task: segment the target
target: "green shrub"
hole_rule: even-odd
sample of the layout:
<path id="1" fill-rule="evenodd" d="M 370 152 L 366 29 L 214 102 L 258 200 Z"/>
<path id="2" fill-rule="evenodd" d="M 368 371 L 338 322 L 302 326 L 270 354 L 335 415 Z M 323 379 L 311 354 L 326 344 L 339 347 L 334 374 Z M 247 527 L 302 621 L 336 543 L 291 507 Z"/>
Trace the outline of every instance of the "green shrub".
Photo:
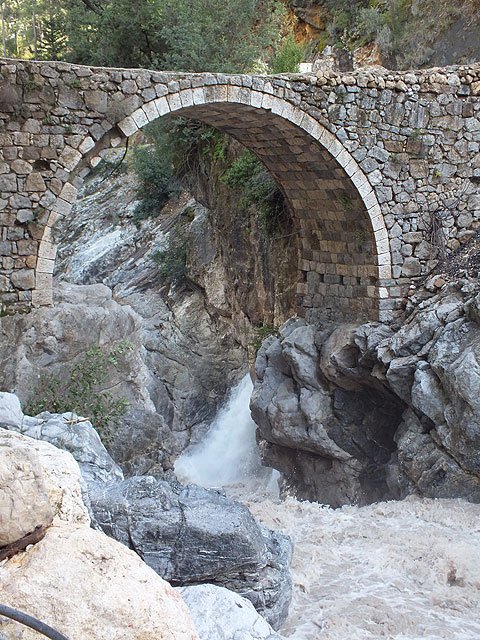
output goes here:
<path id="1" fill-rule="evenodd" d="M 238 157 L 224 173 L 221 179 L 224 184 L 231 188 L 237 189 L 242 192 L 240 204 L 244 210 L 253 205 L 257 211 L 260 224 L 268 236 L 275 236 L 279 230 L 288 225 L 290 218 L 283 195 L 274 179 L 264 166 L 255 156 L 252 152 L 247 150 Z"/>
<path id="2" fill-rule="evenodd" d="M 360 8 L 356 18 L 355 33 L 355 42 L 356 46 L 362 46 L 375 40 L 385 24 L 385 19 L 381 12 L 375 7 Z"/>
<path id="3" fill-rule="evenodd" d="M 252 177 L 247 186 L 246 191 L 242 200 L 246 205 L 253 204 L 257 207 L 259 221 L 266 234 L 271 237 L 277 235 L 280 230 L 286 227 L 290 220 L 283 195 L 273 177 L 262 167 L 260 171 Z"/>
<path id="4" fill-rule="evenodd" d="M 255 354 L 257 353 L 261 346 L 264 340 L 270 336 L 278 336 L 278 328 L 274 325 L 266 323 L 256 327 L 255 326 L 253 330 L 254 336 L 250 344 Z"/>
<path id="5" fill-rule="evenodd" d="M 271 62 L 269 71 L 273 74 L 288 73 L 297 73 L 299 70 L 299 65 L 304 59 L 306 51 L 306 46 L 296 42 L 293 35 L 289 34 L 282 41 L 274 57 Z"/>
<path id="6" fill-rule="evenodd" d="M 29 415 L 36 415 L 44 411 L 55 413 L 62 413 L 71 412 L 89 419 L 100 435 L 104 443 L 108 444 L 112 439 L 116 422 L 124 414 L 129 402 L 124 398 L 115 398 L 108 392 L 100 390 L 101 385 L 105 383 L 112 368 L 116 368 L 120 364 L 122 355 L 132 348 L 131 344 L 127 341 L 123 340 L 107 353 L 97 346 L 91 346 L 80 359 L 73 364 L 62 377 L 55 376 L 42 372 L 32 396 L 25 406 L 25 413 Z"/>
<path id="7" fill-rule="evenodd" d="M 178 195 L 181 189 L 180 184 L 175 176 L 172 161 L 169 152 L 158 143 L 144 146 L 138 146 L 134 148 L 132 162 L 133 168 L 140 182 L 137 193 L 140 200 L 134 212 L 134 219 L 138 222 L 146 218 L 158 216 L 171 197 Z"/>
<path id="8" fill-rule="evenodd" d="M 151 257 L 158 266 L 158 271 L 161 278 L 168 284 L 177 284 L 184 279 L 187 273 L 188 243 L 188 236 L 178 224 L 170 233 L 167 239 L 165 248 L 156 250 Z"/>
<path id="9" fill-rule="evenodd" d="M 231 188 L 241 188 L 257 174 L 261 168 L 261 163 L 252 152 L 247 150 L 234 160 L 230 167 L 223 173 L 221 180 L 227 186 Z"/>

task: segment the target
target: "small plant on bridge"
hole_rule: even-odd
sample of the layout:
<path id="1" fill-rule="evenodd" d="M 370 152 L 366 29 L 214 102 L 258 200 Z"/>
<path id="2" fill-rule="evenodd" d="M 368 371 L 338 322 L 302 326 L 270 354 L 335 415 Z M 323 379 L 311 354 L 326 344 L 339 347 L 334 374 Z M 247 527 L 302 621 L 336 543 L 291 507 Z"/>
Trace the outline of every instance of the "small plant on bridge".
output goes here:
<path id="1" fill-rule="evenodd" d="M 281 42 L 269 66 L 269 72 L 273 74 L 288 73 L 298 73 L 300 63 L 304 60 L 306 53 L 306 46 L 296 42 L 293 34 L 288 34 Z"/>
<path id="2" fill-rule="evenodd" d="M 71 412 L 89 419 L 102 437 L 103 442 L 108 444 L 112 439 L 116 422 L 124 413 L 129 403 L 124 397 L 116 398 L 110 393 L 101 389 L 106 382 L 113 369 L 118 369 L 121 364 L 123 355 L 132 349 L 131 343 L 123 339 L 108 351 L 94 345 L 88 348 L 84 355 L 80 358 L 61 376 L 57 376 L 42 372 L 32 396 L 25 406 L 25 413 L 29 415 L 36 415 L 44 411 L 55 413 L 62 413 Z"/>

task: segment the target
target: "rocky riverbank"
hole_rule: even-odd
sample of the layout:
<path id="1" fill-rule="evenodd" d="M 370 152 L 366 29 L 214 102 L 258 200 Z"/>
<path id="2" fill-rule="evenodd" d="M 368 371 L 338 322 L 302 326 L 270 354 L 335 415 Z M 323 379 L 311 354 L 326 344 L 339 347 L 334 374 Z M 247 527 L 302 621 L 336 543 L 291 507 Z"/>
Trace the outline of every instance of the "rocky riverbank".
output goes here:
<path id="1" fill-rule="evenodd" d="M 26 451 L 32 438 L 49 442 L 52 455 L 55 446 L 68 451 L 72 468 L 77 468 L 72 456 L 79 466 L 85 486 L 80 483 L 78 488 L 81 492 L 93 526 L 132 550 L 160 576 L 176 586 L 206 584 L 225 587 L 248 599 L 273 627 L 278 628 L 286 618 L 291 597 L 291 581 L 289 571 L 291 544 L 287 537 L 258 525 L 246 507 L 215 490 L 208 490 L 193 486 L 183 486 L 172 477 L 160 479 L 149 476 L 137 476 L 123 480 L 123 473 L 110 457 L 90 422 L 70 413 L 59 415 L 43 413 L 36 417 L 24 416 L 17 397 L 12 394 L 0 393 L 0 426 L 24 434 L 23 446 Z M 19 523 L 13 521 L 9 526 L 23 528 L 10 535 L 15 539 L 27 534 L 40 525 L 47 529 L 51 521 L 43 522 L 32 507 L 29 521 L 22 522 L 22 512 L 18 513 Z M 10 456 L 7 440 L 0 449 L 1 456 Z M 22 502 L 23 512 L 27 512 L 28 495 Z M 22 479 L 16 481 L 23 492 Z M 6 481 L 6 492 L 11 489 Z"/>
<path id="2" fill-rule="evenodd" d="M 256 365 L 257 379 L 251 405 L 253 416 L 259 428 L 265 462 L 283 471 L 286 486 L 299 496 L 337 506 L 347 503 L 366 503 L 384 499 L 400 499 L 412 494 L 430 497 L 461 497 L 474 502 L 480 502 L 480 408 L 478 396 L 480 385 L 480 287 L 476 278 L 466 277 L 449 281 L 434 275 L 409 302 L 409 316 L 398 329 L 377 323 L 333 326 L 309 325 L 302 319 L 293 319 L 282 327 L 277 337 L 271 337 L 261 346 Z"/>

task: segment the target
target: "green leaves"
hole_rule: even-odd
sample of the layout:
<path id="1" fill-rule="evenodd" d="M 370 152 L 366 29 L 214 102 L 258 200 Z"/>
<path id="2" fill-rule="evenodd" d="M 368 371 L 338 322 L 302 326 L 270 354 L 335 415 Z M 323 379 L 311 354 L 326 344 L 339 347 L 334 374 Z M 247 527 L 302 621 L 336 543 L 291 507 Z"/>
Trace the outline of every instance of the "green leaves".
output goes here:
<path id="1" fill-rule="evenodd" d="M 304 59 L 306 51 L 306 46 L 296 42 L 292 34 L 288 34 L 282 41 L 275 55 L 270 64 L 269 69 L 271 74 L 290 73 L 297 73 L 299 70 L 299 65 Z"/>
<path id="2" fill-rule="evenodd" d="M 283 8 L 274 0 L 167 0 L 162 34 L 168 48 L 164 58 L 165 66 L 172 69 L 195 72 L 206 71 L 231 73 L 248 71 L 258 59 L 264 56 L 265 49 L 277 39 L 280 31 L 283 15 Z"/>
<path id="3" fill-rule="evenodd" d="M 267 236 L 273 237 L 289 227 L 291 221 L 283 195 L 274 179 L 264 166 L 251 151 L 245 150 L 225 171 L 221 179 L 225 185 L 241 192 L 240 204 L 245 209 L 251 206 L 255 206 L 260 224 Z"/>
<path id="4" fill-rule="evenodd" d="M 137 0 L 133 6 L 131 0 L 105 0 L 101 5 L 95 4 L 95 10 L 90 9 L 83 0 L 71 0 L 66 21 L 70 52 L 67 57 L 73 62 L 124 67 L 142 67 L 197 72 L 201 71 L 224 72 L 244 72 L 249 70 L 259 58 L 263 58 L 267 49 L 278 39 L 285 11 L 279 0 Z"/>
<path id="5" fill-rule="evenodd" d="M 170 233 L 167 240 L 166 246 L 162 249 L 156 250 L 151 257 L 157 263 L 159 275 L 166 284 L 177 284 L 187 275 L 188 239 L 187 233 L 178 224 Z"/>
<path id="6" fill-rule="evenodd" d="M 165 50 L 165 44 L 160 32 L 164 4 L 163 0 L 139 0 L 133 5 L 130 0 L 107 0 L 93 10 L 80 0 L 72 0 L 67 16 L 66 25 L 69 41 L 68 59 L 72 62 L 123 67 L 158 67 Z"/>
<path id="7" fill-rule="evenodd" d="M 171 197 L 180 194 L 181 186 L 175 176 L 171 156 L 165 147 L 160 141 L 155 144 L 136 146 L 133 151 L 132 161 L 134 170 L 140 180 L 137 195 L 141 199 L 134 212 L 134 219 L 138 222 L 143 219 L 158 216 Z"/>
<path id="8" fill-rule="evenodd" d="M 124 413 L 128 405 L 126 398 L 116 398 L 108 392 L 100 389 L 106 383 L 113 367 L 117 368 L 121 363 L 121 357 L 133 347 L 127 340 L 121 340 L 108 352 L 95 345 L 91 346 L 61 377 L 42 372 L 35 389 L 25 408 L 25 412 L 29 415 L 36 415 L 44 411 L 55 413 L 73 412 L 89 419 L 100 434 L 105 444 L 112 440 L 115 423 Z"/>

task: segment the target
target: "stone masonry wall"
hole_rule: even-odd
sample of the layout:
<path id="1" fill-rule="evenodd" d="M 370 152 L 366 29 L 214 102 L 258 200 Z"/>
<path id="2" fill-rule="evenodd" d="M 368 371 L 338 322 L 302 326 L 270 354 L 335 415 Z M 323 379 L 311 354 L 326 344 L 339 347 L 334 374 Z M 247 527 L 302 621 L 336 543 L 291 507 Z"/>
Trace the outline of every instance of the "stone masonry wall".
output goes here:
<path id="1" fill-rule="evenodd" d="M 248 76 L 209 74 L 179 74 L 138 70 L 100 69 L 55 62 L 0 60 L 0 301 L 4 312 L 52 302 L 52 276 L 56 251 L 54 231 L 56 220 L 70 213 L 82 177 L 99 162 L 103 149 L 119 145 L 146 123 L 171 112 L 205 121 L 236 137 L 262 159 L 278 181 L 292 208 L 298 236 L 291 249 L 298 252 L 298 310 L 312 318 L 319 314 L 390 320 L 400 312 L 411 280 L 428 272 L 439 255 L 469 238 L 480 223 L 480 65 L 398 73 L 379 68 L 343 75 Z"/>

